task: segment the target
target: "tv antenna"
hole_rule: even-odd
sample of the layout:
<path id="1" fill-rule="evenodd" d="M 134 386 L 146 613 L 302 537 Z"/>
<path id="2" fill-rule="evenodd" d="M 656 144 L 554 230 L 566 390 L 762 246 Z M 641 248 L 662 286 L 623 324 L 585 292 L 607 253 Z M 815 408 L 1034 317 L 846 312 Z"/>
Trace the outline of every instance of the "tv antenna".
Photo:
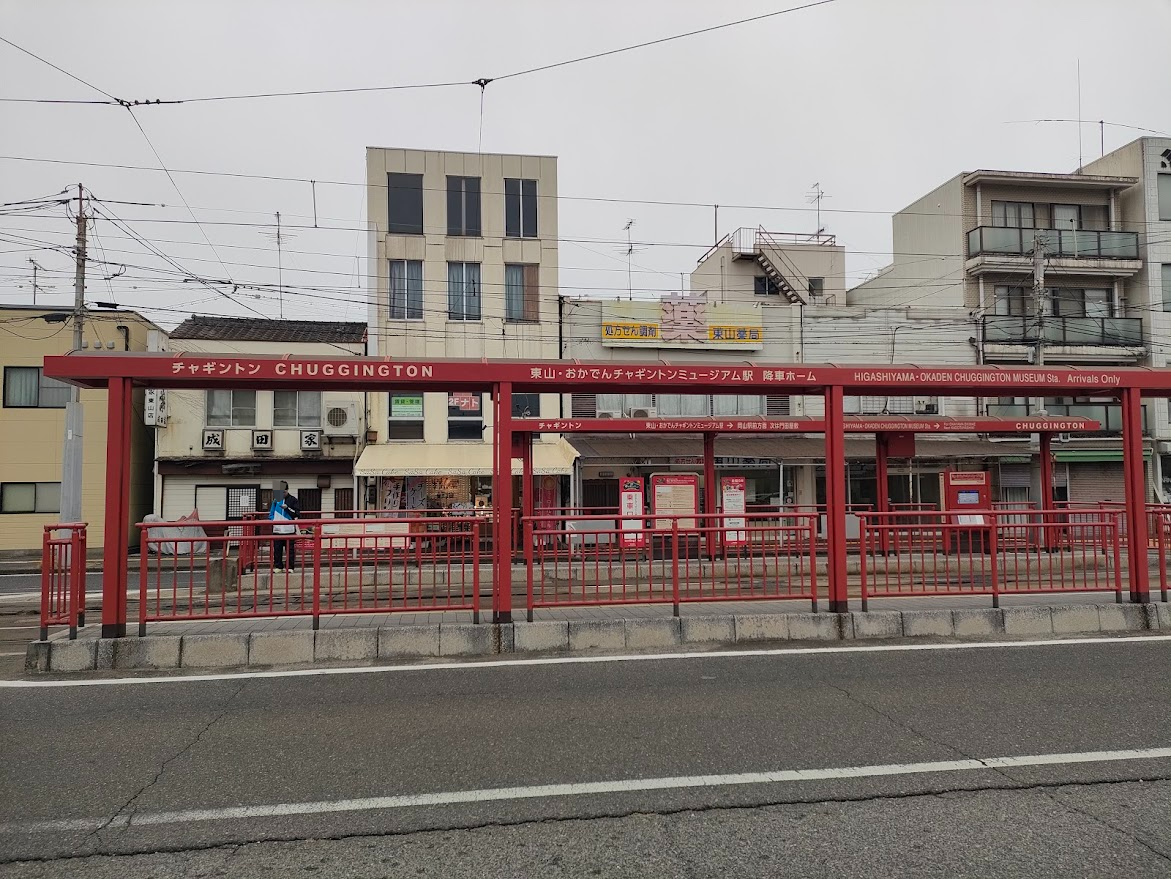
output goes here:
<path id="1" fill-rule="evenodd" d="M 279 317 L 283 320 L 283 244 L 295 236 L 282 230 L 281 213 L 279 211 L 275 213 L 275 232 L 261 232 L 264 236 L 274 240 L 277 249 L 278 287 L 278 299 Z"/>
<path id="2" fill-rule="evenodd" d="M 37 275 L 39 270 L 43 270 L 34 259 L 30 258 L 28 260 L 32 267 L 32 303 L 34 307 L 36 304 L 36 299 L 39 287 L 38 286 Z"/>
<path id="3" fill-rule="evenodd" d="M 822 200 L 829 197 L 822 189 L 819 182 L 815 182 L 812 186 L 812 190 L 806 195 L 806 202 L 815 204 L 816 216 L 816 231 L 815 236 L 820 236 L 825 230 L 821 223 L 820 214 L 820 208 Z"/>
<path id="4" fill-rule="evenodd" d="M 623 228 L 626 233 L 627 242 L 626 247 L 620 250 L 626 255 L 628 282 L 628 300 L 632 301 L 633 297 L 632 272 L 632 257 L 636 252 L 640 252 L 646 249 L 645 247 L 637 247 L 633 245 L 632 236 L 632 230 L 637 220 L 632 218 L 627 220 Z"/>

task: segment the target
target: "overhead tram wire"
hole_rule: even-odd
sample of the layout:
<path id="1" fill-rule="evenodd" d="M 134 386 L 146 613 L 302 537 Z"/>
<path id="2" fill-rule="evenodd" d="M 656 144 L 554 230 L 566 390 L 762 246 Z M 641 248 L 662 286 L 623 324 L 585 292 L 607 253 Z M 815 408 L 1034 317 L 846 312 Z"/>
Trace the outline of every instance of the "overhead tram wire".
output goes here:
<path id="1" fill-rule="evenodd" d="M 642 42 L 491 77 L 481 77 L 474 80 L 462 80 L 396 85 L 304 90 L 226 95 L 217 95 L 175 99 L 155 99 L 128 101 L 114 96 L 86 82 L 27 50 L 1 37 L 4 42 L 105 95 L 109 101 L 80 101 L 57 99 L 15 98 L 0 98 L 0 101 L 15 102 L 65 104 L 105 104 L 126 107 L 172 106 L 186 104 L 296 97 L 384 92 L 389 91 L 475 86 L 483 89 L 490 83 L 534 74 L 697 36 L 831 4 L 838 0 L 816 0 L 809 3 Z"/>

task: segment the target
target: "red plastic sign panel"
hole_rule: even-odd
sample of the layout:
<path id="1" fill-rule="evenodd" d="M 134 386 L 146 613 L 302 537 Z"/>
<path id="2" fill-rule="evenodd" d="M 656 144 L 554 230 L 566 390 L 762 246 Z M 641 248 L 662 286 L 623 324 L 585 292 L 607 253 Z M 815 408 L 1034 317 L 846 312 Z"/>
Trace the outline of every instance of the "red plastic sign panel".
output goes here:
<path id="1" fill-rule="evenodd" d="M 694 473 L 656 473 L 651 475 L 652 511 L 655 516 L 671 516 L 678 517 L 678 529 L 694 529 L 696 524 L 695 516 L 698 511 L 699 485 L 699 475 Z M 655 519 L 655 529 L 670 529 L 673 525 L 671 519 Z"/>
<path id="2" fill-rule="evenodd" d="M 620 479 L 620 525 L 622 545 L 628 547 L 641 547 L 645 545 L 644 521 L 644 481 L 642 476 L 631 476 Z"/>
<path id="3" fill-rule="evenodd" d="M 724 544 L 729 545 L 743 545 L 747 543 L 746 520 L 745 516 L 746 504 L 746 476 L 725 476 L 720 479 L 721 507 L 724 518 Z"/>

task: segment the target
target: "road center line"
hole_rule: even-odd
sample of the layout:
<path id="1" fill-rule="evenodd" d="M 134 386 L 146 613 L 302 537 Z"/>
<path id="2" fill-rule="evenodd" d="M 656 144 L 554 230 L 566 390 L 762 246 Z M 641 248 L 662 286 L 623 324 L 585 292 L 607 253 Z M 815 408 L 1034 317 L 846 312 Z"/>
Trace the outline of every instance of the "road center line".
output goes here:
<path id="1" fill-rule="evenodd" d="M 106 827 L 144 827 L 214 821 L 250 819 L 440 806 L 553 797 L 566 797 L 763 784 L 779 784 L 859 778 L 976 771 L 1041 766 L 1057 766 L 1171 758 L 1171 748 L 1161 748 L 1045 754 L 912 763 L 690 776 L 624 779 L 608 781 L 536 785 L 294 803 L 284 803 L 135 814 L 108 818 L 81 818 L 0 824 L 0 834 L 84 832 Z"/>
<path id="2" fill-rule="evenodd" d="M 276 671 L 246 671 L 193 675 L 56 680 L 0 680 L 0 689 L 40 689 L 45 688 L 198 683 L 232 680 L 441 671 L 473 671 L 517 667 L 601 664 L 619 662 L 645 662 L 754 657 L 795 656 L 989 649 L 1021 649 L 1085 645 L 1150 644 L 1171 641 L 1171 635 L 1142 635 L 1136 636 L 1071 638 L 1024 641 L 947 642 L 941 643 L 807 647 L 585 656 L 568 656 L 453 662 L 443 662 L 372 666 L 307 668 Z"/>

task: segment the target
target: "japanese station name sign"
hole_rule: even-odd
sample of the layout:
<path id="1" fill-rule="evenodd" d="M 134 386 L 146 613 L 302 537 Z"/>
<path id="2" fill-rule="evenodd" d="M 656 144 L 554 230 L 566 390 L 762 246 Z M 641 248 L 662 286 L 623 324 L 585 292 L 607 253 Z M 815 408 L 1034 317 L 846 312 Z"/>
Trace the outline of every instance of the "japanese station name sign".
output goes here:
<path id="1" fill-rule="evenodd" d="M 518 390 L 545 388 L 559 392 L 618 390 L 664 392 L 691 390 L 724 393 L 817 392 L 831 384 L 855 393 L 890 388 L 917 394 L 920 390 L 1000 396 L 1005 391 L 1110 391 L 1133 386 L 1167 394 L 1171 389 L 1171 370 L 1135 368 L 1107 370 L 974 367 L 965 368 L 859 367 L 828 365 L 723 366 L 680 363 L 598 363 L 449 360 L 445 361 L 408 361 L 377 358 L 267 357 L 131 354 L 104 356 L 61 355 L 45 357 L 45 374 L 50 377 L 75 380 L 84 387 L 103 387 L 107 378 L 127 377 L 152 387 L 242 387 L 270 385 L 358 389 L 391 386 L 398 392 L 445 388 L 471 391 L 507 380 Z"/>

